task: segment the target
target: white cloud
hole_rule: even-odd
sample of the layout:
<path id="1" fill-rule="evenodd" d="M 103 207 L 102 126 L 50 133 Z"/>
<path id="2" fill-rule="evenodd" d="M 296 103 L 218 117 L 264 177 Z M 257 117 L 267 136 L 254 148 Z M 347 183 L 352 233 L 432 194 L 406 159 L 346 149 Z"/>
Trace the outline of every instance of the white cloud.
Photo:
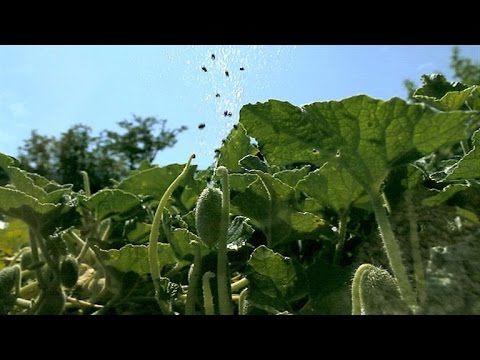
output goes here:
<path id="1" fill-rule="evenodd" d="M 23 103 L 19 102 L 17 102 L 10 105 L 9 108 L 10 111 L 15 118 L 24 117 L 28 115 L 28 111 Z"/>

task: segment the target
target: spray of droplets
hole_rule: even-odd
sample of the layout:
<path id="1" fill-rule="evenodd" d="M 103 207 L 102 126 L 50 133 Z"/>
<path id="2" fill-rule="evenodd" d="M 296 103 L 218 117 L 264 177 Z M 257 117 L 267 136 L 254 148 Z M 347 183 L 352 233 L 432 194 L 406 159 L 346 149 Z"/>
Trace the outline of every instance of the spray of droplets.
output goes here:
<path id="1" fill-rule="evenodd" d="M 198 95 L 202 101 L 192 105 L 198 117 L 198 123 L 195 129 L 197 142 L 197 153 L 202 156 L 207 156 L 213 159 L 215 148 L 220 146 L 222 141 L 231 130 L 234 124 L 238 122 L 240 109 L 249 97 L 249 89 L 253 89 L 267 93 L 269 88 L 275 86 L 268 74 L 279 69 L 279 67 L 285 68 L 286 64 L 278 61 L 285 53 L 293 51 L 296 47 L 288 46 L 240 46 L 230 45 L 228 46 L 187 46 L 180 48 L 168 49 L 166 55 L 171 61 L 171 66 L 184 65 L 182 80 L 186 85 L 193 84 L 199 89 Z"/>

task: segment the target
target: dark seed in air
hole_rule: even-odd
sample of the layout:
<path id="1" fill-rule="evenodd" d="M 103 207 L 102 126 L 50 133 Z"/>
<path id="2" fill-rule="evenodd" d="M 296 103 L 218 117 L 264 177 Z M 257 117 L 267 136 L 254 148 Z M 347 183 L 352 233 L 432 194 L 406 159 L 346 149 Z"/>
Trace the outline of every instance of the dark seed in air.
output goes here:
<path id="1" fill-rule="evenodd" d="M 204 66 L 203 65 L 201 69 L 205 72 L 207 72 L 207 68 Z"/>
<path id="2" fill-rule="evenodd" d="M 226 111 L 225 110 L 223 114 L 226 118 L 226 115 L 227 117 L 229 112 L 227 110 Z"/>
<path id="3" fill-rule="evenodd" d="M 198 125 L 198 128 L 201 129 L 205 128 L 206 125 L 203 123 L 202 123 Z"/>
<path id="4" fill-rule="evenodd" d="M 229 76 L 229 72 L 227 71 L 225 71 L 225 74 L 228 78 Z"/>
<path id="5" fill-rule="evenodd" d="M 211 54 L 211 59 L 214 60 L 215 60 L 215 54 Z"/>
<path id="6" fill-rule="evenodd" d="M 238 125 L 234 124 L 233 126 L 235 130 L 238 129 Z"/>
<path id="7" fill-rule="evenodd" d="M 228 112 L 227 116 L 231 117 L 232 115 L 232 113 L 230 112 Z"/>
<path id="8" fill-rule="evenodd" d="M 218 98 L 220 98 L 220 94 L 218 92 L 215 96 Z"/>
<path id="9" fill-rule="evenodd" d="M 241 68 L 238 70 L 243 71 L 246 69 L 244 67 L 239 67 Z"/>
<path id="10" fill-rule="evenodd" d="M 219 152 L 220 154 L 220 149 L 215 149 L 214 152 L 218 154 Z"/>

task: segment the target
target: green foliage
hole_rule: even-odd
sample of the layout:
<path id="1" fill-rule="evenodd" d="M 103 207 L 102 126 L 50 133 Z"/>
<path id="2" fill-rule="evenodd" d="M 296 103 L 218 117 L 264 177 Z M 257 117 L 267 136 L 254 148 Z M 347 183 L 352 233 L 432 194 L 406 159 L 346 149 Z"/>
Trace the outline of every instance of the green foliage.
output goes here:
<path id="1" fill-rule="evenodd" d="M 117 123 L 121 131 L 104 130 L 97 136 L 92 136 L 90 127 L 80 124 L 74 125 L 58 137 L 51 137 L 40 135 L 34 130 L 19 151 L 19 158 L 22 168 L 65 184 L 73 184 L 74 190 L 80 190 L 82 186 L 81 171 L 86 171 L 90 176 L 91 185 L 93 193 L 111 184 L 111 179 L 119 180 L 127 175 L 129 171 L 137 168 L 145 161 L 152 162 L 158 152 L 175 144 L 177 135 L 187 128 L 183 126 L 174 130 L 166 129 L 166 120 L 162 120 L 152 117 L 143 118 L 134 115 L 132 121 L 126 120 Z"/>
<path id="2" fill-rule="evenodd" d="M 450 82 L 440 75 L 424 76 L 422 88 L 412 91 L 415 104 L 396 98 L 384 101 L 361 95 L 338 101 L 315 102 L 301 107 L 277 100 L 243 106 L 239 121 L 220 148 L 216 166 L 200 172 L 195 166 L 176 164 L 164 166 L 150 165 L 157 148 L 175 140 L 163 133 L 167 142 L 153 141 L 148 130 L 157 123 L 150 119 L 122 123 L 123 135 L 107 132 L 95 139 L 84 126 L 73 127 L 58 140 L 37 135 L 26 152 L 40 149 L 28 170 L 22 169 L 18 160 L 0 153 L 0 314 L 231 314 L 273 314 L 479 314 L 480 304 L 479 254 L 480 214 L 480 166 L 478 155 L 480 97 L 478 87 Z M 91 195 L 85 190 L 80 170 L 87 170 L 91 182 L 97 184 Z M 59 176 L 76 172 L 74 186 L 64 185 Z M 54 174 L 49 166 L 60 160 L 71 164 Z M 110 176 L 118 181 L 108 183 Z"/>

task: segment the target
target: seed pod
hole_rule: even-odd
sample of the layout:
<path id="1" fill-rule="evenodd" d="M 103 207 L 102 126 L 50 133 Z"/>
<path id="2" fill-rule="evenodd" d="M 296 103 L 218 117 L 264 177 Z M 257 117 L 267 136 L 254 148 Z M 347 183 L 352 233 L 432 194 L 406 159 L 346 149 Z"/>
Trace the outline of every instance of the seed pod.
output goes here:
<path id="1" fill-rule="evenodd" d="M 10 266 L 5 268 L 0 271 L 0 292 L 9 293 L 15 285 L 20 275 L 21 271 L 20 267 L 17 265 L 13 266 Z"/>
<path id="2" fill-rule="evenodd" d="M 62 285 L 63 285 L 69 288 L 74 287 L 77 282 L 78 278 L 79 268 L 77 260 L 73 256 L 69 256 L 64 260 L 62 262 L 60 268 L 60 276 Z"/>
<path id="3" fill-rule="evenodd" d="M 21 259 L 21 268 L 24 270 L 26 270 L 30 268 L 33 262 L 33 259 L 31 249 L 28 249 L 22 254 Z"/>
<path id="4" fill-rule="evenodd" d="M 221 228 L 222 206 L 222 191 L 216 188 L 210 187 L 206 187 L 199 197 L 196 208 L 196 224 L 197 232 L 201 239 L 207 246 L 211 248 L 217 244 L 219 237 Z"/>
<path id="5" fill-rule="evenodd" d="M 65 294 L 61 288 L 55 288 L 53 289 L 49 289 L 45 292 L 41 294 L 39 300 L 39 305 L 35 313 L 37 315 L 61 315 L 63 312 L 66 300 Z"/>

